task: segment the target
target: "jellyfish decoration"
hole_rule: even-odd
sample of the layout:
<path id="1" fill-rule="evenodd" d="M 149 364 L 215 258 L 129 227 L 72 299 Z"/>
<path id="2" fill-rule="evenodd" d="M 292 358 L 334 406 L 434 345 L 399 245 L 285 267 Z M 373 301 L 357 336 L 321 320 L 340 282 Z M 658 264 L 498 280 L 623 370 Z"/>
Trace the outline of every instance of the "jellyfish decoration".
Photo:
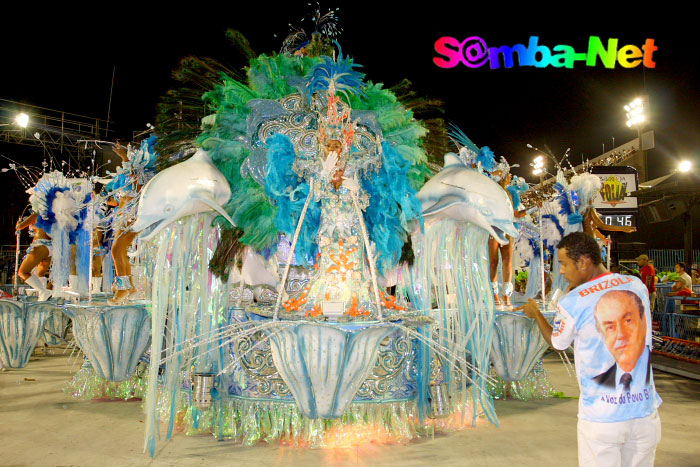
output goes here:
<path id="1" fill-rule="evenodd" d="M 472 399 L 471 410 L 473 424 L 481 409 L 492 423 L 498 424 L 492 397 L 488 391 L 489 356 L 494 326 L 494 303 L 489 274 L 488 237 L 492 236 L 501 244 L 508 244 L 508 235 L 516 237 L 517 231 L 514 225 L 512 204 L 505 191 L 487 176 L 467 166 L 455 154 L 449 153 L 444 156 L 444 168 L 426 183 L 418 194 L 425 223 L 424 231 L 413 233 L 413 247 L 416 260 L 399 285 L 417 309 L 429 310 L 435 320 L 434 331 L 437 346 L 423 349 L 419 370 L 421 394 L 427 394 L 429 385 L 436 382 L 430 380 L 432 361 L 436 358 L 442 361 L 443 378 L 451 399 L 456 400 L 467 395 Z"/>
<path id="2" fill-rule="evenodd" d="M 15 368 L 22 368 L 26 366 L 37 343 L 43 334 L 45 322 L 53 312 L 57 310 L 56 306 L 48 302 L 41 302 L 33 303 L 29 301 L 0 300 L 0 358 L 4 367 Z"/>

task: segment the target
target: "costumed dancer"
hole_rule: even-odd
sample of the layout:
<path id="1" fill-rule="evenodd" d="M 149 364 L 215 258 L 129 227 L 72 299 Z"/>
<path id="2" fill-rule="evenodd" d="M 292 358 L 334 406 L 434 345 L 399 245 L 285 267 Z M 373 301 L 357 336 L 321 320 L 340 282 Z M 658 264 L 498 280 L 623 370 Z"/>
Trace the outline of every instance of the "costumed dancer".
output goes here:
<path id="1" fill-rule="evenodd" d="M 39 277 L 32 272 L 39 265 L 53 256 L 54 260 L 52 274 L 54 289 L 59 290 L 67 283 L 71 261 L 69 236 L 78 226 L 78 216 L 81 206 L 65 176 L 60 171 L 53 171 L 42 176 L 34 187 L 27 190 L 30 195 L 30 203 L 32 207 L 33 213 L 29 218 L 17 224 L 16 229 L 20 230 L 35 223 L 35 239 L 32 243 L 19 269 L 18 275 L 29 285 L 39 292 L 39 301 L 47 301 L 52 294 Z M 38 271 L 45 274 L 46 265 Z"/>
<path id="2" fill-rule="evenodd" d="M 513 275 L 513 261 L 514 239 L 508 235 L 509 240 L 508 244 L 502 245 L 496 241 L 493 237 L 489 238 L 490 277 L 494 293 L 494 300 L 497 307 L 502 306 L 506 308 L 512 308 L 511 297 L 514 289 L 512 281 Z M 525 183 L 516 177 L 515 183 L 511 184 L 513 177 L 510 171 L 511 167 L 508 163 L 505 158 L 501 157 L 501 161 L 495 166 L 495 170 L 491 171 L 490 175 L 509 195 L 513 204 L 514 212 L 514 217 L 518 219 L 527 215 L 527 211 L 520 201 L 520 192 L 528 190 L 526 183 L 523 191 L 522 183 Z M 503 302 L 499 297 L 498 267 L 500 251 L 502 266 L 502 277 L 503 281 L 500 290 L 502 292 Z"/>
<path id="3" fill-rule="evenodd" d="M 91 293 L 102 293 L 103 277 L 103 259 L 106 253 L 106 250 L 103 246 L 104 231 L 100 229 L 95 229 L 94 232 L 92 244 L 92 253 L 93 257 L 92 262 L 91 281 L 90 288 Z M 101 206 L 95 206 L 93 214 L 96 222 L 103 218 L 101 210 Z M 92 196 L 96 196 L 94 192 Z"/>
<path id="4" fill-rule="evenodd" d="M 593 202 L 596 193 L 600 191 L 602 187 L 602 182 L 598 176 L 588 173 L 584 173 L 572 177 L 569 183 L 570 188 L 577 192 L 583 218 L 582 227 L 584 232 L 595 239 L 606 242 L 608 238 L 600 232 L 600 230 L 629 233 L 637 231 L 635 227 L 627 226 L 612 226 L 604 223 L 593 206 Z"/>
<path id="5" fill-rule="evenodd" d="M 114 152 L 123 160 L 115 178 L 115 183 L 112 187 L 114 197 L 119 204 L 114 221 L 114 242 L 112 246 L 112 256 L 116 273 L 113 286 L 114 296 L 108 301 L 112 305 L 118 305 L 127 302 L 130 296 L 137 291 L 132 282 L 131 264 L 128 257 L 128 251 L 138 233 L 131 230 L 130 226 L 135 219 L 137 202 L 136 198 L 139 191 L 153 175 L 156 155 L 154 148 L 156 138 L 153 135 L 142 143 L 139 149 L 125 148 L 118 143 L 113 148 Z"/>
<path id="6" fill-rule="evenodd" d="M 500 163 L 496 163 L 493 151 L 487 145 L 479 149 L 460 128 L 451 123 L 448 135 L 459 148 L 459 159 L 467 166 L 487 175 L 498 183 L 507 192 L 513 206 L 515 218 L 521 218 L 529 213 L 520 201 L 520 193 L 527 190 L 527 183 L 522 179 L 517 177 L 511 186 L 513 179 L 510 173 L 511 167 L 503 157 Z M 488 239 L 490 279 L 494 294 L 494 302 L 497 307 L 502 307 L 503 303 L 508 307 L 512 307 L 510 299 L 514 289 L 512 281 L 513 271 L 512 260 L 514 245 L 514 239 L 508 234 L 509 244 L 501 245 L 492 235 Z M 503 289 L 504 303 L 499 299 L 498 265 L 499 261 L 499 250 L 501 255 L 503 275 Z M 513 193 L 517 195 L 514 199 Z"/>
<path id="7" fill-rule="evenodd" d="M 26 283 L 39 292 L 39 301 L 47 301 L 51 296 L 52 292 L 47 287 L 48 281 L 46 276 L 49 270 L 51 262 L 51 239 L 42 228 L 36 226 L 39 214 L 35 212 L 25 219 L 17 223 L 16 228 L 18 232 L 28 227 L 32 230 L 34 239 L 27 250 L 26 254 L 19 268 L 18 274 Z M 33 272 L 36 267 L 36 273 Z"/>
<path id="8" fill-rule="evenodd" d="M 315 316 L 322 315 L 324 302 L 341 307 L 342 313 L 352 316 L 378 316 L 381 312 L 377 307 L 398 309 L 394 298 L 372 289 L 377 279 L 371 255 L 375 252 L 380 273 L 396 265 L 400 252 L 400 240 L 386 235 L 392 243 L 378 241 L 372 228 L 382 202 L 393 207 L 393 192 L 383 193 L 377 188 L 385 182 L 397 156 L 394 149 L 382 142 L 381 135 L 351 119 L 352 108 L 337 95 L 334 67 L 352 67 L 340 57 L 337 64 L 329 62 L 323 73 L 316 73 L 330 79 L 312 80 L 309 88 L 319 90 L 312 97 L 311 110 L 319 122 L 317 137 L 319 151 L 317 155 L 296 152 L 291 140 L 283 134 L 272 135 L 267 141 L 269 159 L 278 163 L 268 165 L 265 188 L 269 196 L 279 208 L 279 216 L 288 217 L 287 206 L 304 201 L 304 194 L 313 197 L 296 250 L 297 263 L 315 263 L 315 271 L 307 286 L 284 302 L 284 312 Z M 395 187 L 407 199 L 401 203 L 401 224 L 395 227 L 397 236 L 406 235 L 408 220 L 418 217 L 420 208 L 414 192 L 406 182 L 395 181 Z M 340 84 L 345 91 L 358 92 L 341 79 Z M 293 224 L 288 224 L 281 229 L 291 238 Z M 370 192 L 374 206 L 370 209 Z M 370 238 L 377 243 L 370 247 Z"/>
<path id="9" fill-rule="evenodd" d="M 611 231 L 620 231 L 628 233 L 637 230 L 633 227 L 619 227 L 606 225 L 599 216 L 593 206 L 593 199 L 602 186 L 600 178 L 590 173 L 576 174 L 567 183 L 563 170 L 559 168 L 554 187 L 557 193 L 555 199 L 559 206 L 560 220 L 564 230 L 563 236 L 576 232 L 584 232 L 593 238 L 605 240 L 605 236 L 601 234 L 599 229 Z M 568 287 L 568 283 L 561 273 L 558 257 L 554 255 L 553 271 L 554 277 L 552 289 L 566 291 Z"/>

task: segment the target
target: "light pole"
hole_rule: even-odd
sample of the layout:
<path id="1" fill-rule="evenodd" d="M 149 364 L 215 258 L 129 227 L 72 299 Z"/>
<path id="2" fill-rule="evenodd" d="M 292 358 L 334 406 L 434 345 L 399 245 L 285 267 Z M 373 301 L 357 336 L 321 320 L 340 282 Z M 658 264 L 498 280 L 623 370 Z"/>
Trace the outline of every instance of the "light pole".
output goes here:
<path id="1" fill-rule="evenodd" d="M 691 206 L 681 217 L 683 222 L 684 244 L 684 261 L 689 265 L 693 263 L 694 259 L 692 254 L 693 248 L 693 228 L 692 206 L 693 202 L 689 199 Z M 692 168 L 692 163 L 688 160 L 682 160 L 678 166 L 677 171 L 683 174 L 688 174 Z"/>
<path id="2" fill-rule="evenodd" d="M 646 151 L 642 151 L 642 145 L 641 132 L 647 119 L 645 112 L 645 104 L 646 98 L 638 97 L 623 107 L 625 108 L 627 121 L 626 124 L 628 128 L 636 128 L 638 135 L 638 151 L 642 154 L 643 176 L 643 181 L 648 181 L 649 179 L 647 157 Z"/>
<path id="3" fill-rule="evenodd" d="M 545 267 L 544 255 L 545 255 L 543 240 L 542 223 L 543 223 L 542 212 L 542 208 L 538 207 L 539 244 L 540 254 L 540 277 L 536 279 L 539 280 L 541 284 L 541 298 L 543 306 L 546 307 L 546 290 Z M 545 171 L 545 161 L 543 155 L 538 155 L 530 165 L 533 167 L 533 174 L 539 176 L 539 185 L 538 183 L 539 190 L 543 190 L 543 182 Z M 528 278 L 528 280 L 536 280 L 533 276 L 532 278 Z"/>

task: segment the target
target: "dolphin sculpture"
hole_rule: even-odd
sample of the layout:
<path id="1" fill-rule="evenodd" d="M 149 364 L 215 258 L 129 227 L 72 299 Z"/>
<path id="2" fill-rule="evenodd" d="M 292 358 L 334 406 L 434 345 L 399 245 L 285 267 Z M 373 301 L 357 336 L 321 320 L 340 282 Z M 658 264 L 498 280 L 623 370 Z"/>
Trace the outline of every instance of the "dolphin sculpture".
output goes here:
<path id="1" fill-rule="evenodd" d="M 514 219 L 512 203 L 506 191 L 497 183 L 485 175 L 468 167 L 453 153 L 447 153 L 444 157 L 444 168 L 422 186 L 417 196 L 422 205 L 422 214 L 426 221 L 445 219 L 453 219 L 461 221 L 468 221 L 485 229 L 501 244 L 507 244 L 509 240 L 506 235 L 517 237 L 518 233 L 513 223 Z"/>
<path id="2" fill-rule="evenodd" d="M 214 210 L 223 216 L 234 226 L 233 221 L 221 206 L 229 200 L 231 193 L 229 183 L 222 173 L 216 168 L 207 152 L 200 148 L 191 158 L 168 168 L 157 174 L 144 186 L 138 205 L 137 218 L 132 227 L 133 231 L 139 232 L 142 240 L 148 241 L 172 222 L 189 215 Z"/>

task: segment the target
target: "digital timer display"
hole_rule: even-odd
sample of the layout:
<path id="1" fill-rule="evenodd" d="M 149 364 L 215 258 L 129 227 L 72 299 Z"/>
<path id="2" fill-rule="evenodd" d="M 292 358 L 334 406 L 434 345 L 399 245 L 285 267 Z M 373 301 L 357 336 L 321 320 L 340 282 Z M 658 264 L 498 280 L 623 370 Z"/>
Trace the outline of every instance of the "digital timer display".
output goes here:
<path id="1" fill-rule="evenodd" d="M 636 227 L 636 219 L 635 215 L 631 214 L 625 215 L 601 215 L 603 222 L 607 225 L 621 227 Z"/>

